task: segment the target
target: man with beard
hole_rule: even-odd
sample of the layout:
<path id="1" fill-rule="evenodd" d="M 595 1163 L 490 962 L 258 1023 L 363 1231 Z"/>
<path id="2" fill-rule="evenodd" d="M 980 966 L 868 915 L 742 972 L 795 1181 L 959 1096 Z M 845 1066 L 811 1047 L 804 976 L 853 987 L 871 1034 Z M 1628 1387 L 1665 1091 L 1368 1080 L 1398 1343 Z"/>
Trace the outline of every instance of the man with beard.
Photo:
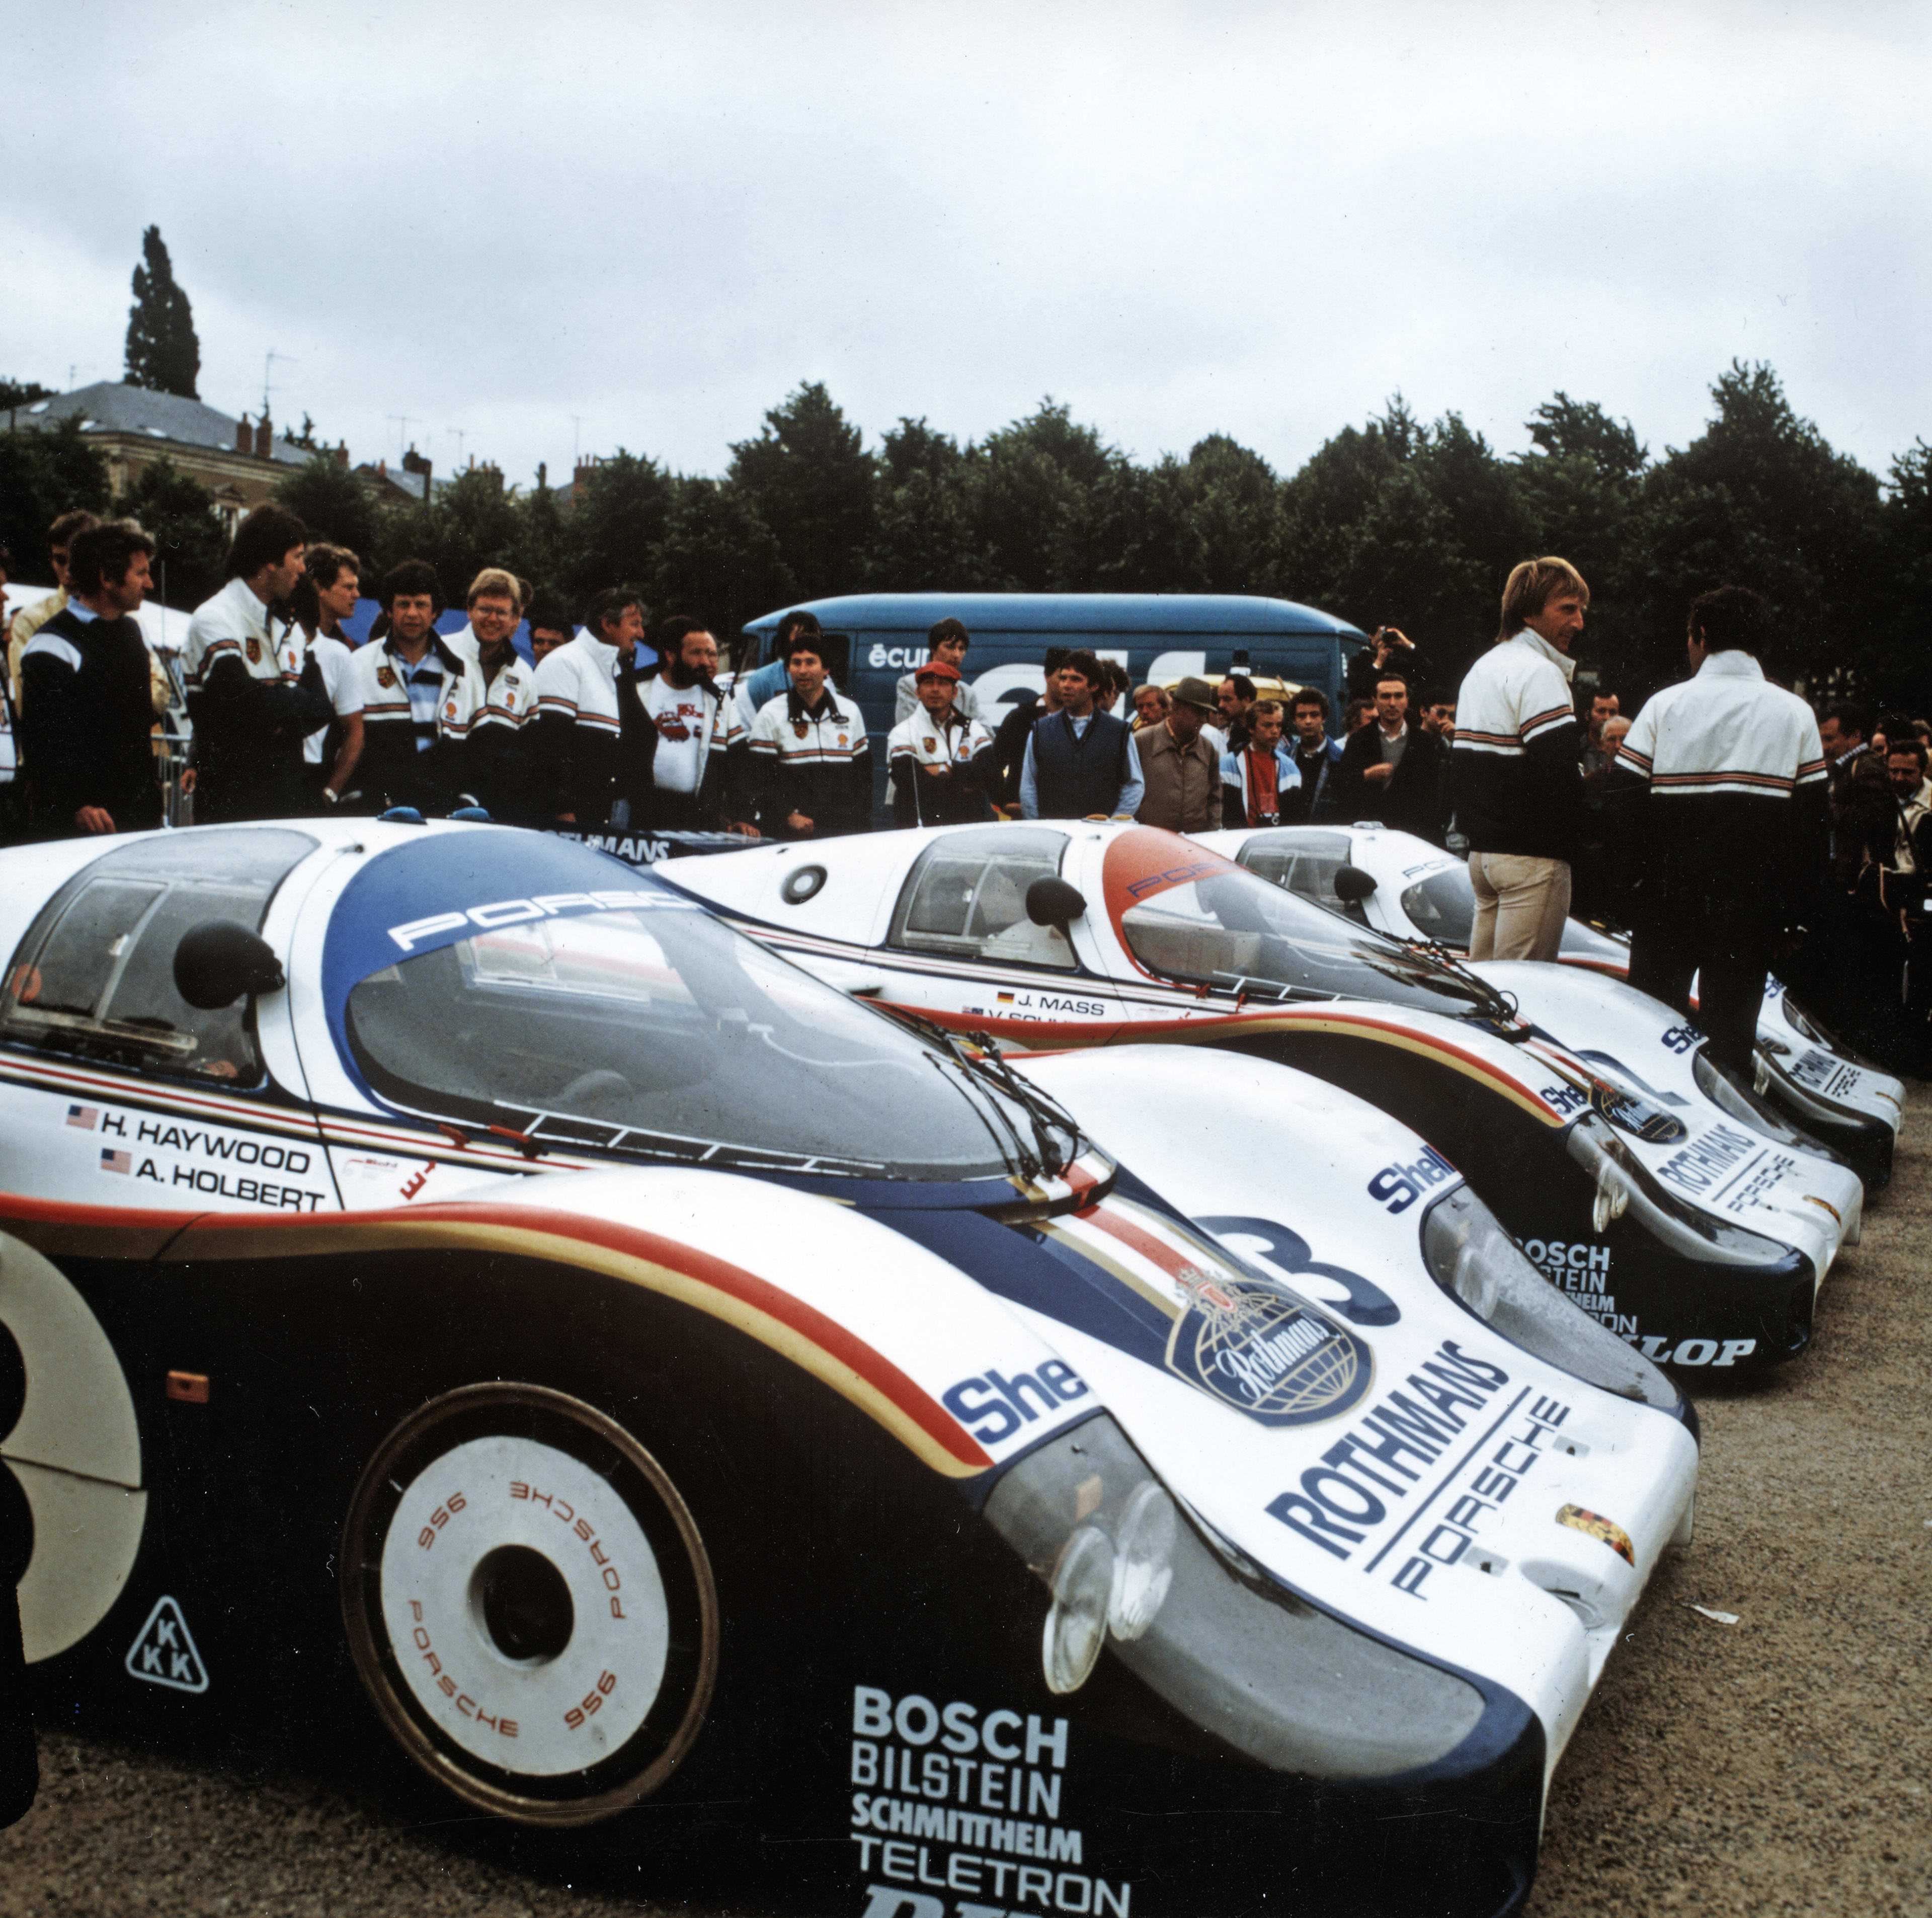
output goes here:
<path id="1" fill-rule="evenodd" d="M 620 674 L 620 788 L 628 814 L 624 823 L 634 830 L 708 830 L 718 828 L 726 803 L 728 770 L 742 761 L 729 750 L 740 740 L 734 706 L 715 683 L 719 653 L 712 633 L 695 620 L 680 614 L 664 620 L 655 635 L 658 662 Z M 758 830 L 747 820 L 738 820 L 732 829 L 757 837 Z"/>

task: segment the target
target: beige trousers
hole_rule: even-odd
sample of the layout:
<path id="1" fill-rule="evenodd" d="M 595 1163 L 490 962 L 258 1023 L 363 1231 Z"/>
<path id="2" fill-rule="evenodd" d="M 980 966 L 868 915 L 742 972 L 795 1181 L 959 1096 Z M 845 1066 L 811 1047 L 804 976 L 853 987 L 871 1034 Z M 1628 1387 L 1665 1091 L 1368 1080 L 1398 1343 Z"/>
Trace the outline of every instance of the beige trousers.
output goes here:
<path id="1" fill-rule="evenodd" d="M 1565 860 L 1472 851 L 1468 863 L 1476 902 L 1470 958 L 1552 961 L 1557 957 L 1571 895 L 1571 869 Z"/>

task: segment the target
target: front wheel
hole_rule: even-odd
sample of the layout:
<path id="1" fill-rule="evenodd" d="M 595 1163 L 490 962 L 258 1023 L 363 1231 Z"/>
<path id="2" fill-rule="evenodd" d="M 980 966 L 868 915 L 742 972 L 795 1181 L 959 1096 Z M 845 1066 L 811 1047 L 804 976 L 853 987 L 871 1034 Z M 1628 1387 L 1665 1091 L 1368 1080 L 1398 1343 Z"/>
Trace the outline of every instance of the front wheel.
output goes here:
<path id="1" fill-rule="evenodd" d="M 664 1469 L 628 1433 L 591 1405 L 543 1386 L 498 1382 L 461 1388 L 424 1405 L 402 1422 L 369 1460 L 345 1521 L 340 1592 L 348 1642 L 357 1671 L 386 1725 L 417 1763 L 471 1804 L 519 1823 L 547 1827 L 587 1825 L 646 1797 L 668 1778 L 694 1742 L 709 1703 L 718 1658 L 718 1607 L 710 1560 L 692 1515 Z"/>

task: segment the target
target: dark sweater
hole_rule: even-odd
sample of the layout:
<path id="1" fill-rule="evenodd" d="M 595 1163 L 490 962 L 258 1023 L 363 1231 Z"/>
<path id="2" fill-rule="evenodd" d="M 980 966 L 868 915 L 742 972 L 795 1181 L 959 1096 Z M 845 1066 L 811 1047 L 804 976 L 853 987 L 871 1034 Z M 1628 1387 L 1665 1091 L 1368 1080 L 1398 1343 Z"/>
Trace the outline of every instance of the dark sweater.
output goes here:
<path id="1" fill-rule="evenodd" d="M 153 720 L 148 650 L 135 618 L 82 620 L 70 605 L 45 623 L 22 656 L 20 734 L 24 768 L 33 788 L 38 833 L 47 839 L 75 836 L 82 832 L 74 816 L 83 806 L 104 808 L 121 832 L 150 829 L 161 824 L 163 808 L 152 740 Z"/>

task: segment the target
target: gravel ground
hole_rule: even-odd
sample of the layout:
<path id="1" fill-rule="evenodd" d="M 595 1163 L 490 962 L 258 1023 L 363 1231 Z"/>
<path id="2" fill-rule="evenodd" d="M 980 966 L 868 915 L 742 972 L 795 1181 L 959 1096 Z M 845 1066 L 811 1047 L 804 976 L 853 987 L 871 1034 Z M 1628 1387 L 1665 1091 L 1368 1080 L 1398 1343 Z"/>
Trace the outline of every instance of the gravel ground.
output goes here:
<path id="1" fill-rule="evenodd" d="M 1705 1440 L 1696 1543 L 1660 1568 L 1558 1772 L 1550 1799 L 1533 1918 L 1698 1908 L 1707 1914 L 1932 1914 L 1932 1418 L 1925 1405 L 1932 1303 L 1922 1268 L 1932 1214 L 1932 1094 L 1918 1088 L 1893 1187 L 1873 1207 L 1862 1245 L 1844 1256 L 1822 1294 L 1812 1353 L 1757 1383 L 1700 1386 Z M 410 1827 L 348 1791 L 290 1776 L 242 1779 L 131 1750 L 54 1733 L 42 1736 L 43 1793 L 34 1811 L 0 1840 L 0 1913 L 411 1913 L 411 1918 L 635 1912 L 637 1901 L 541 1880 L 446 1847 L 434 1827 Z M 1734 1625 L 1701 1616 L 1692 1605 L 1738 1615 Z"/>

